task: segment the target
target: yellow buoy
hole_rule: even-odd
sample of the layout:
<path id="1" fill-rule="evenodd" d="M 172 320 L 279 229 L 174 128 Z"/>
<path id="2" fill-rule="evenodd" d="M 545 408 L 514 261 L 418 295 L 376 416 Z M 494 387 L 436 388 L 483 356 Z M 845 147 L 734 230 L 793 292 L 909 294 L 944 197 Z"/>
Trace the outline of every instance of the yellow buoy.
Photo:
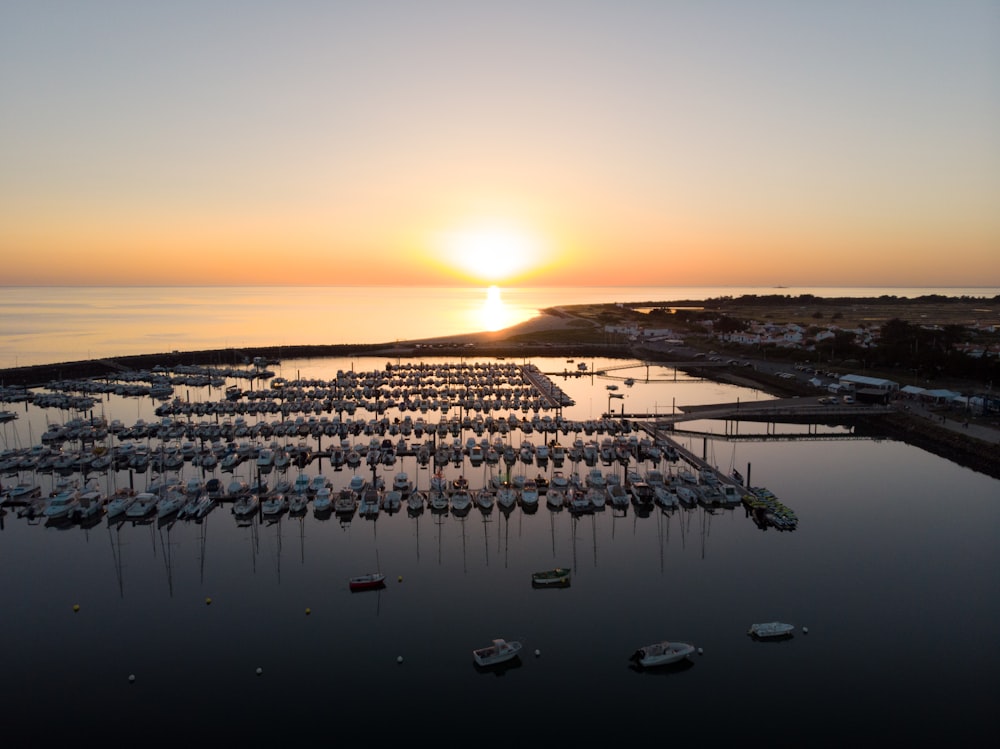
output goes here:
<path id="1" fill-rule="evenodd" d="M 206 597 L 205 601 L 206 605 L 210 605 L 212 603 L 212 599 L 210 597 Z"/>
<path id="2" fill-rule="evenodd" d="M 73 611 L 75 612 L 77 612 L 81 609 L 80 608 L 79 604 L 74 604 L 73 607 Z"/>
<path id="3" fill-rule="evenodd" d="M 305 610 L 305 614 L 308 615 L 311 613 L 311 609 L 307 607 Z"/>
<path id="4" fill-rule="evenodd" d="M 398 582 L 402 582 L 402 576 L 399 576 L 398 578 Z"/>

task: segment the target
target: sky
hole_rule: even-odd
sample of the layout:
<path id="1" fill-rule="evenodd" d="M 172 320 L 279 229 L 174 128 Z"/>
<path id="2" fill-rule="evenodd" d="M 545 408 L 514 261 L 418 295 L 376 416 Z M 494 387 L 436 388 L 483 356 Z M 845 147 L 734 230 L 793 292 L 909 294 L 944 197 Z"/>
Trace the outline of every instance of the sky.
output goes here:
<path id="1" fill-rule="evenodd" d="M 690 285 L 1000 286 L 1000 2 L 977 0 L 732 0 L 282 1 L 0 0 L 0 285 L 133 284 Z"/>

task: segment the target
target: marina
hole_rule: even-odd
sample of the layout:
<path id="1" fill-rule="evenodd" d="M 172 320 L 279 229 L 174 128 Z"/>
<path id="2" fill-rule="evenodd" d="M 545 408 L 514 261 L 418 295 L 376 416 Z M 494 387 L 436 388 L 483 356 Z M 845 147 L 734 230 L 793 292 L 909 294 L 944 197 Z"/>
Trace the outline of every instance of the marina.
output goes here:
<path id="1" fill-rule="evenodd" d="M 93 497 L 86 520 L 91 523 L 117 492 L 157 496 L 154 508 L 137 502 L 131 516 L 201 520 L 209 509 L 194 511 L 210 480 L 221 484 L 212 499 L 241 519 L 281 516 L 295 498 L 297 511 L 330 516 L 337 492 L 350 492 L 360 518 L 377 518 L 380 511 L 399 512 L 405 495 L 419 488 L 396 462 L 412 459 L 418 473 L 431 463 L 453 475 L 444 492 L 451 512 L 463 515 L 474 505 L 488 513 L 496 503 L 534 513 L 549 488 L 548 473 L 570 467 L 572 480 L 563 485 L 554 506 L 576 512 L 603 510 L 608 504 L 625 515 L 633 503 L 642 510 L 654 499 L 645 471 L 654 470 L 664 491 L 677 491 L 687 506 L 730 507 L 764 500 L 672 439 L 674 421 L 614 417 L 608 413 L 587 421 L 565 417 L 562 412 L 576 403 L 535 365 L 504 362 L 388 364 L 382 370 L 338 372 L 331 380 L 277 378 L 262 360 L 246 371 L 178 367 L 93 380 L 55 381 L 40 390 L 17 392 L 25 408 L 69 408 L 78 414 L 61 423 L 50 421 L 38 444 L 2 452 L 4 483 L 0 499 L 30 521 L 45 515 L 47 522 L 84 520 L 54 492 L 41 497 L 40 476 L 58 476 L 77 485 L 106 478 L 107 491 Z M 125 421 L 95 414 L 96 396 L 125 399 L 150 398 L 155 401 L 154 420 Z M 205 389 L 205 397 L 193 400 L 173 394 L 178 387 Z M 270 387 L 242 390 L 230 379 L 270 381 Z M 776 528 L 795 529 L 794 513 L 784 513 Z M 160 395 L 133 386 L 140 380 L 161 387 Z M 422 494 L 407 504 L 412 511 L 424 503 Z M 498 495 L 502 488 L 514 491 L 513 501 Z M 337 514 L 342 522 L 349 517 L 343 502 Z M 560 438 L 579 449 L 565 451 Z M 473 487 L 466 476 L 481 476 Z M 223 492 L 220 477 L 230 476 Z"/>

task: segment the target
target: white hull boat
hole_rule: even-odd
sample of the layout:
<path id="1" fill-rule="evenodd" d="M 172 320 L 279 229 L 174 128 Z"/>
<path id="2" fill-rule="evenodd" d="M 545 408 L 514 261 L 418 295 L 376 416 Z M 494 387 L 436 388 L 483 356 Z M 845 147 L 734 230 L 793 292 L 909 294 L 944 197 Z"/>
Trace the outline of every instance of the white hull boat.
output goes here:
<path id="1" fill-rule="evenodd" d="M 795 627 L 791 624 L 775 621 L 763 623 L 755 623 L 750 626 L 748 632 L 751 636 L 762 639 L 786 637 L 793 634 Z"/>
<path id="2" fill-rule="evenodd" d="M 639 648 L 633 655 L 633 659 L 637 661 L 643 667 L 653 667 L 673 664 L 690 657 L 695 651 L 695 646 L 689 643 L 667 641 L 663 641 Z"/>
<path id="3" fill-rule="evenodd" d="M 485 667 L 494 665 L 505 662 L 517 657 L 522 647 L 521 643 L 517 641 L 508 641 L 501 639 L 495 639 L 490 646 L 477 649 L 473 651 L 474 659 L 477 665 Z"/>

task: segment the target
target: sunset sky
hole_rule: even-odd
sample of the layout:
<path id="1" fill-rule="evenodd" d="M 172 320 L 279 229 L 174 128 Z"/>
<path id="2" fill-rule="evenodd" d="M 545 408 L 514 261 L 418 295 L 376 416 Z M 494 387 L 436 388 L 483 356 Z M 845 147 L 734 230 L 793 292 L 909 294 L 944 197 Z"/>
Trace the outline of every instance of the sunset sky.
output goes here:
<path id="1" fill-rule="evenodd" d="M 0 284 L 175 284 L 838 285 L 927 286 L 1000 285 L 1000 2 L 916 0 L 774 1 L 593 0 L 344 2 L 0 0 Z"/>

